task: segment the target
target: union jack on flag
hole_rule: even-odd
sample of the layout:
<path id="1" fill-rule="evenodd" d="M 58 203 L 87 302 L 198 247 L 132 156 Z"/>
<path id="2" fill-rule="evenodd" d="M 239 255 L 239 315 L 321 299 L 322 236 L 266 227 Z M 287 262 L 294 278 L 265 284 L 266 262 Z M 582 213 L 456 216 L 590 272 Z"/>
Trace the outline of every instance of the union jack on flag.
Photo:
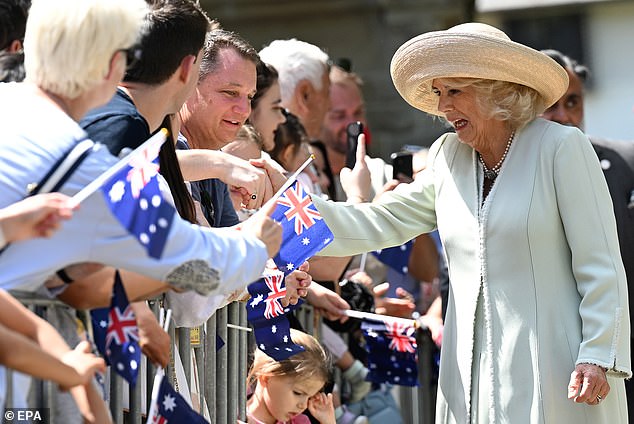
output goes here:
<path id="1" fill-rule="evenodd" d="M 270 290 L 264 300 L 265 304 L 265 310 L 264 315 L 267 320 L 278 316 L 284 314 L 284 311 L 280 300 L 286 296 L 286 290 L 284 282 L 284 275 L 280 273 L 275 273 L 271 275 L 266 275 L 263 277 L 266 285 Z"/>
<path id="2" fill-rule="evenodd" d="M 291 186 L 278 198 L 277 203 L 289 208 L 283 213 L 287 220 L 294 222 L 294 230 L 297 235 L 301 235 L 304 228 L 307 229 L 313 226 L 317 220 L 322 220 L 321 216 L 317 210 L 309 208 L 312 203 L 311 199 L 303 189 L 299 182 Z"/>
<path id="3" fill-rule="evenodd" d="M 282 225 L 283 230 L 282 243 L 279 253 L 273 258 L 278 268 L 286 274 L 291 272 L 316 253 L 332 242 L 333 235 L 308 195 L 299 182 L 295 181 L 276 201 L 277 205 L 271 217 Z"/>
<path id="4" fill-rule="evenodd" d="M 379 322 L 364 320 L 361 326 L 366 342 L 366 349 L 368 353 L 368 366 L 369 372 L 365 379 L 377 383 L 388 383 L 407 386 L 418 386 L 417 347 L 416 341 L 414 337 L 415 327 L 399 321 L 388 321 L 387 318 L 385 322 Z"/>
<path id="5" fill-rule="evenodd" d="M 159 169 L 158 154 L 166 136 L 161 132 L 145 142 L 117 165 L 120 169 L 115 173 L 101 186 L 101 190 L 110 209 L 119 221 L 141 244 L 147 251 L 150 256 L 158 259 L 161 257 L 175 212 L 174 207 L 163 198 L 157 177 Z M 118 166 L 124 161 L 124 166 Z"/>
<path id="6" fill-rule="evenodd" d="M 385 322 L 386 330 L 386 334 L 390 341 L 389 348 L 401 352 L 416 353 L 416 340 L 412 335 L 415 331 L 415 327 L 399 322 Z"/>
<path id="7" fill-rule="evenodd" d="M 136 383 L 141 356 L 141 350 L 138 343 L 139 339 L 138 330 L 135 316 L 130 306 L 118 271 L 116 271 L 112 299 L 110 308 L 103 308 L 92 310 L 91 315 L 93 324 L 95 343 L 102 354 L 113 369 L 132 385 Z"/>
<path id="8" fill-rule="evenodd" d="M 290 305 L 285 308 L 281 306 L 281 299 L 287 294 L 284 280 L 285 276 L 281 271 L 267 269 L 261 279 L 249 285 L 247 289 L 251 296 L 251 300 L 247 304 L 247 319 L 254 329 L 254 334 L 258 348 L 278 362 L 304 350 L 302 346 L 294 344 L 290 335 L 290 325 L 286 314 L 300 306 L 301 301 L 294 305 Z"/>

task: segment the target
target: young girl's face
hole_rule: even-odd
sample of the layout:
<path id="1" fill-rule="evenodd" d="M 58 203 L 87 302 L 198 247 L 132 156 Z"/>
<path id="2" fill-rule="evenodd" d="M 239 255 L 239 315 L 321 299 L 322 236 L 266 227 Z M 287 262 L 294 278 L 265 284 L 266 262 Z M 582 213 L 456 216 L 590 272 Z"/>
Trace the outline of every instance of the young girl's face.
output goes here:
<path id="1" fill-rule="evenodd" d="M 263 389 L 263 400 L 271 417 L 278 421 L 285 422 L 298 415 L 307 408 L 309 399 L 320 391 L 325 382 L 317 378 L 301 379 L 297 379 L 297 377 L 281 376 L 266 377 L 266 381 L 259 381 Z"/>

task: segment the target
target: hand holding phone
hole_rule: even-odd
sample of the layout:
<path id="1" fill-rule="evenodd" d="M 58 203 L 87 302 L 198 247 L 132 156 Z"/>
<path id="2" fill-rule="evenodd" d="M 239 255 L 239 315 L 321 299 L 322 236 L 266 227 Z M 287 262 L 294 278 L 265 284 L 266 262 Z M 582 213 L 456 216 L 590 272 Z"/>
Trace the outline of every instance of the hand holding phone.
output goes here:
<path id="1" fill-rule="evenodd" d="M 347 148 L 346 159 L 345 166 L 351 169 L 356 165 L 356 155 L 358 140 L 359 135 L 362 134 L 364 130 L 362 122 L 357 121 L 357 122 L 350 123 L 347 127 Z"/>

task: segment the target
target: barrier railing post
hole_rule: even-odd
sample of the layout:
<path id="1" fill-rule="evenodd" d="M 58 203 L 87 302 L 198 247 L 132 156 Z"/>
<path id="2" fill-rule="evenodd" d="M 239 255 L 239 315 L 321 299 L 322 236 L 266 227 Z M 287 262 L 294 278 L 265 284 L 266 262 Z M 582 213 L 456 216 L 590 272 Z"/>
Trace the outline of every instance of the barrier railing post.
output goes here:
<path id="1" fill-rule="evenodd" d="M 204 348 L 205 367 L 204 372 L 204 395 L 208 405 L 211 423 L 217 423 L 216 391 L 217 389 L 216 382 L 216 366 L 216 338 L 217 334 L 216 329 L 216 316 L 214 313 L 207 321 L 205 326 L 206 332 Z"/>
<path id="2" fill-rule="evenodd" d="M 227 385 L 228 379 L 227 371 L 228 362 L 227 329 L 228 312 L 226 307 L 216 311 L 216 330 L 221 339 L 225 342 L 225 346 L 216 352 L 216 396 L 214 408 L 217 410 L 216 423 L 228 423 L 228 417 L 227 413 L 228 403 L 227 395 L 228 389 Z"/>

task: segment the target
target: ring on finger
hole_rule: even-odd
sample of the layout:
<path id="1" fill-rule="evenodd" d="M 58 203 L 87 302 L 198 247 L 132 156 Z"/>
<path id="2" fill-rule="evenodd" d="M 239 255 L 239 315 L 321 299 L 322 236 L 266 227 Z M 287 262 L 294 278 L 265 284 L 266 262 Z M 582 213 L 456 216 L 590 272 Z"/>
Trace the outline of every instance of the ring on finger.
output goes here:
<path id="1" fill-rule="evenodd" d="M 596 396 L 597 403 L 600 403 L 603 399 L 603 397 L 599 395 Z"/>

